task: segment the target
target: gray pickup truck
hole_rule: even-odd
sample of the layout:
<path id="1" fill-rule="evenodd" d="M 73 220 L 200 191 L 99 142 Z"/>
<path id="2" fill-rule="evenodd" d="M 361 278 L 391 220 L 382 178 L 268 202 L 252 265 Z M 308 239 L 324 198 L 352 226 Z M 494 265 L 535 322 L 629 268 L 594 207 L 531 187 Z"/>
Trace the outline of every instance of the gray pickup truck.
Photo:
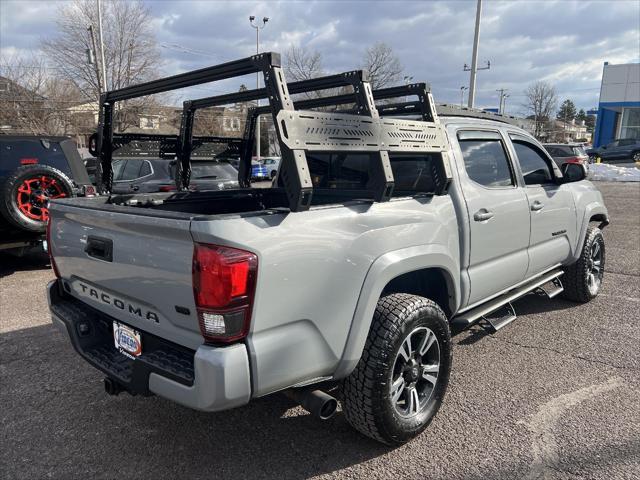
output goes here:
<path id="1" fill-rule="evenodd" d="M 261 55 L 103 94 L 97 144 L 102 174 L 102 197 L 57 200 L 51 203 L 48 242 L 57 279 L 47 287 L 53 322 L 68 336 L 79 355 L 105 374 L 106 392 L 161 396 L 197 410 L 219 411 L 244 405 L 255 398 L 283 391 L 321 419 L 332 416 L 340 398 L 345 419 L 364 435 L 393 446 L 407 441 L 427 427 L 443 401 L 452 365 L 451 333 L 477 323 L 493 333 L 516 318 L 512 302 L 532 291 L 585 303 L 597 296 L 603 278 L 605 251 L 601 229 L 609 222 L 600 192 L 586 179 L 582 165 L 566 164 L 559 169 L 538 142 L 500 116 L 435 106 L 425 83 L 371 91 L 365 72 L 358 71 L 286 84 L 277 53 Z M 112 113 L 116 101 L 256 72 L 264 73 L 265 88 L 185 102 L 177 149 L 176 193 L 111 195 Z M 242 141 L 238 189 L 208 192 L 188 190 L 193 118 L 198 107 L 268 98 L 268 105 L 250 111 Z M 253 133 L 257 117 L 271 113 L 283 157 L 273 188 L 256 188 L 249 183 Z M 289 95 L 332 88 L 329 94 L 296 99 Z"/>

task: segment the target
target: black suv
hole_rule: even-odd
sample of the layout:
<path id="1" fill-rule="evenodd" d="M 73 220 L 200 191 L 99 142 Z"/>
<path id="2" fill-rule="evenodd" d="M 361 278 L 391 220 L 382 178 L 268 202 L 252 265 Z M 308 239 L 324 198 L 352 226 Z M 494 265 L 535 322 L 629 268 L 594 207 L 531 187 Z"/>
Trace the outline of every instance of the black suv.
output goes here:
<path id="1" fill-rule="evenodd" d="M 48 200 L 95 193 L 94 187 L 90 183 L 87 173 L 73 140 L 66 137 L 40 136 L 18 136 L 0 135 L 0 249 L 21 248 L 38 242 L 45 231 L 48 218 Z"/>
<path id="2" fill-rule="evenodd" d="M 598 158 L 606 162 L 629 161 L 640 162 L 640 139 L 627 138 L 629 139 L 618 139 L 606 145 L 604 145 L 598 148 L 587 150 L 587 154 L 593 159 Z"/>

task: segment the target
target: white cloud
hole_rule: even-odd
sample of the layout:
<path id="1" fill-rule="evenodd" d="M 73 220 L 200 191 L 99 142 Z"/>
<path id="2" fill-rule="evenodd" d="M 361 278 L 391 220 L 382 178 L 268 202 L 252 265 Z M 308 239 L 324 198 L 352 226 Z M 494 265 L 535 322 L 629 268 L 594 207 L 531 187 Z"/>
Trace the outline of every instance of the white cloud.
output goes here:
<path id="1" fill-rule="evenodd" d="M 379 41 L 387 42 L 398 54 L 407 74 L 432 84 L 438 102 L 459 102 L 459 86 L 468 84 L 468 73 L 463 72 L 463 63 L 470 63 L 476 2 L 458 0 L 438 2 L 396 1 L 365 2 L 361 1 L 264 1 L 258 2 L 145 0 L 154 16 L 153 25 L 163 55 L 162 73 L 168 74 L 249 55 L 255 51 L 255 32 L 249 26 L 248 15 L 269 16 L 270 21 L 261 33 L 262 50 L 284 51 L 293 43 L 320 50 L 327 71 L 350 70 L 357 67 L 367 46 Z M 562 96 L 574 98 L 579 107 L 587 108 L 596 105 L 603 62 L 621 63 L 638 60 L 640 4 L 637 0 L 600 2 L 565 0 L 521 0 L 508 2 L 484 1 L 479 60 L 491 60 L 492 69 L 478 73 L 478 106 L 496 106 L 498 97 L 495 89 L 508 88 L 512 96 L 508 101 L 515 107 L 528 83 L 543 79 L 553 82 Z M 40 37 L 55 33 L 55 12 L 63 2 L 0 0 L 0 46 L 3 52 L 23 52 L 30 48 L 37 48 Z"/>

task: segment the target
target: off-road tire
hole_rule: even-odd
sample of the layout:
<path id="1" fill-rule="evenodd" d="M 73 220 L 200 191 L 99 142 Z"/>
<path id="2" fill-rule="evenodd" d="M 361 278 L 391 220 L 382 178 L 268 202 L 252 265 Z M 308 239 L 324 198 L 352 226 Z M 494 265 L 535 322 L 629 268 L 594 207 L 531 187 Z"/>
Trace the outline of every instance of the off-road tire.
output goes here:
<path id="1" fill-rule="evenodd" d="M 590 261 L 592 252 L 595 244 L 598 243 L 602 253 L 601 266 L 604 274 L 605 260 L 605 244 L 602 232 L 598 227 L 588 226 L 582 251 L 578 260 L 570 266 L 564 268 L 565 273 L 561 278 L 564 288 L 562 295 L 565 299 L 577 302 L 584 303 L 588 302 L 597 296 L 599 289 L 594 294 L 589 290 L 588 278 L 590 270 Z"/>
<path id="2" fill-rule="evenodd" d="M 25 231 L 36 233 L 43 233 L 46 229 L 46 219 L 39 219 L 31 218 L 22 211 L 18 204 L 18 198 L 19 189 L 26 181 L 34 178 L 43 176 L 49 179 L 55 180 L 56 189 L 63 193 L 66 198 L 73 196 L 73 188 L 71 180 L 62 172 L 48 165 L 26 165 L 18 168 L 6 178 L 0 187 L 0 213 L 7 221 L 11 225 Z"/>
<path id="3" fill-rule="evenodd" d="M 402 445 L 422 432 L 430 423 L 440 407 L 447 389 L 451 366 L 452 354 L 449 323 L 441 308 L 433 301 L 419 296 L 406 294 L 391 294 L 380 299 L 377 305 L 368 337 L 365 344 L 362 356 L 354 371 L 342 381 L 341 387 L 343 411 L 347 421 L 357 430 L 368 437 L 389 445 Z M 424 408 L 413 417 L 402 417 L 395 409 L 389 392 L 393 366 L 399 350 L 406 337 L 416 328 L 422 326 L 427 327 L 436 335 L 440 350 L 440 368 L 434 389 Z"/>

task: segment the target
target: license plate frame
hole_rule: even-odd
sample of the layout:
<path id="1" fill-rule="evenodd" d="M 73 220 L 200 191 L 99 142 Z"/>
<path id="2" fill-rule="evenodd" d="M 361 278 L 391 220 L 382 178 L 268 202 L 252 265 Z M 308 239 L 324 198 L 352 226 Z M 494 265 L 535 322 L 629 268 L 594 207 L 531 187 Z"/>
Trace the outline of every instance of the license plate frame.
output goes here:
<path id="1" fill-rule="evenodd" d="M 132 359 L 134 359 L 142 354 L 142 333 L 134 328 L 114 320 L 113 323 L 113 335 L 115 348 L 122 354 Z"/>

